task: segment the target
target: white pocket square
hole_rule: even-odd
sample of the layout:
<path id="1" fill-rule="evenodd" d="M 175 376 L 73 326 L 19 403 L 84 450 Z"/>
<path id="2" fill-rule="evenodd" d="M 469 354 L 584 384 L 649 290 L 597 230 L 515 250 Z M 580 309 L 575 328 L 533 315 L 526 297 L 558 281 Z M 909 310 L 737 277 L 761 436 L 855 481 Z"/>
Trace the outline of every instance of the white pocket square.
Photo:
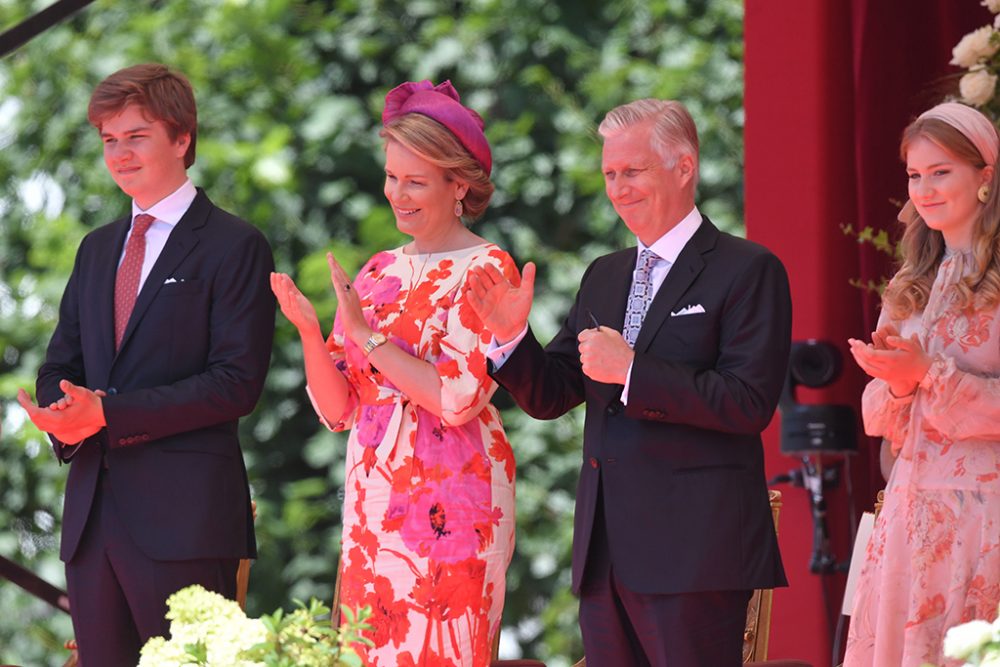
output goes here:
<path id="1" fill-rule="evenodd" d="M 704 313 L 706 312 L 704 308 L 701 304 L 697 304 L 693 305 L 689 305 L 675 312 L 671 312 L 669 316 L 673 317 Z"/>
<path id="2" fill-rule="evenodd" d="M 167 278 L 164 282 L 164 284 L 170 284 L 178 282 L 176 278 L 170 277 L 171 278 Z"/>

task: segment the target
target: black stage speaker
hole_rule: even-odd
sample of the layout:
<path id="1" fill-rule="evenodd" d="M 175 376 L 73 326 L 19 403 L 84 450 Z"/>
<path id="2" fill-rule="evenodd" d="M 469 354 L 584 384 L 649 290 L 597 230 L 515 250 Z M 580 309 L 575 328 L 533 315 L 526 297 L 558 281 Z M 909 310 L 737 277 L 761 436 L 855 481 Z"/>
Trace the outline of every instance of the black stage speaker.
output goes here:
<path id="1" fill-rule="evenodd" d="M 780 447 L 783 454 L 794 455 L 806 455 L 814 453 L 853 453 L 857 451 L 857 419 L 852 406 L 827 404 L 800 404 L 795 397 L 795 387 L 800 386 L 819 388 L 830 384 L 840 375 L 842 364 L 840 351 L 831 343 L 811 339 L 792 343 L 786 382 L 779 405 L 781 413 L 781 440 Z"/>

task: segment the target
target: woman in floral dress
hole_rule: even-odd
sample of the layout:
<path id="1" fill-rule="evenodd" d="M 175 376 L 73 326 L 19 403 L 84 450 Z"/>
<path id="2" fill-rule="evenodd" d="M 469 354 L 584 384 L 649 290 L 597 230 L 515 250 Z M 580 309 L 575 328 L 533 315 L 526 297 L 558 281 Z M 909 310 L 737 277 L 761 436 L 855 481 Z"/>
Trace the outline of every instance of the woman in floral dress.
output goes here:
<path id="1" fill-rule="evenodd" d="M 341 602 L 353 608 L 371 606 L 374 647 L 363 651 L 364 662 L 372 667 L 447 666 L 483 667 L 489 664 L 491 639 L 498 630 L 505 592 L 505 574 L 514 546 L 514 458 L 496 409 L 489 403 L 496 386 L 487 373 L 485 351 L 491 338 L 464 299 L 464 282 L 470 267 L 492 265 L 511 277 L 517 272 L 508 254 L 471 232 L 461 221 L 480 217 L 492 195 L 490 151 L 479 116 L 462 105 L 449 81 L 435 86 L 426 81 L 402 84 L 387 95 L 382 128 L 386 154 L 385 195 L 394 212 L 398 228 L 413 239 L 400 248 L 375 254 L 352 282 L 332 256 L 328 256 L 338 307 L 331 336 L 324 342 L 315 311 L 287 275 L 273 274 L 272 285 L 283 313 L 296 325 L 302 338 L 309 394 L 322 421 L 334 430 L 351 429 L 346 459 Z"/>
<path id="2" fill-rule="evenodd" d="M 901 152 L 907 166 L 910 200 L 899 216 L 905 224 L 902 266 L 883 295 L 883 312 L 870 344 L 851 339 L 851 352 L 863 370 L 874 378 L 864 390 L 863 408 L 866 433 L 883 436 L 897 458 L 890 473 L 884 506 L 868 547 L 857 590 L 844 667 L 882 667 L 960 664 L 943 658 L 942 643 L 947 628 L 974 619 L 994 620 L 1000 600 L 1000 267 L 1000 180 L 997 173 L 998 136 L 993 126 L 979 111 L 951 102 L 925 112 L 904 131 Z"/>

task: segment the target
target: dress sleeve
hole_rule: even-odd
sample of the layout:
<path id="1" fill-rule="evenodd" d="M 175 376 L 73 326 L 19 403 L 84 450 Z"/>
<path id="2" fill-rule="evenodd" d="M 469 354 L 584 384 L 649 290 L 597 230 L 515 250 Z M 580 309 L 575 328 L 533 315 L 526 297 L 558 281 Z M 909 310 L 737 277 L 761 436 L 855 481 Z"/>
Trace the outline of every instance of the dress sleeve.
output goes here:
<path id="1" fill-rule="evenodd" d="M 903 397 L 896 397 L 890 392 L 888 383 L 881 379 L 875 378 L 865 387 L 862 398 L 862 410 L 865 433 L 871 436 L 880 436 L 889 441 L 893 453 L 898 454 L 909 432 L 913 400 L 915 392 Z M 879 317 L 877 329 L 891 322 L 884 308 Z"/>
<path id="2" fill-rule="evenodd" d="M 953 358 L 939 353 L 935 355 L 931 367 L 919 385 L 923 395 L 923 419 L 933 428 L 947 438 L 953 440 L 972 439 L 996 441 L 1000 440 L 1000 378 L 982 376 L 959 369 Z"/>
<path id="3" fill-rule="evenodd" d="M 348 430 L 353 427 L 358 412 L 359 402 L 358 393 L 349 373 L 344 345 L 344 333 L 338 314 L 335 318 L 333 329 L 326 341 L 326 347 L 338 371 L 343 374 L 348 383 L 349 389 L 348 401 L 343 414 L 339 421 L 332 423 L 322 414 L 310 387 L 306 385 L 306 392 L 321 423 L 333 432 Z"/>
<path id="4" fill-rule="evenodd" d="M 440 341 L 440 355 L 435 363 L 442 385 L 441 401 L 442 409 L 442 419 L 446 424 L 454 426 L 463 424 L 477 417 L 487 405 L 498 385 L 488 375 L 486 353 L 493 337 L 485 328 L 465 297 L 465 277 L 454 294 L 454 301 L 448 315 L 446 330 Z M 517 282 L 517 272 L 510 255 L 495 247 L 491 247 L 487 252 L 474 259 L 469 268 L 490 264 L 496 267 L 510 280 Z"/>

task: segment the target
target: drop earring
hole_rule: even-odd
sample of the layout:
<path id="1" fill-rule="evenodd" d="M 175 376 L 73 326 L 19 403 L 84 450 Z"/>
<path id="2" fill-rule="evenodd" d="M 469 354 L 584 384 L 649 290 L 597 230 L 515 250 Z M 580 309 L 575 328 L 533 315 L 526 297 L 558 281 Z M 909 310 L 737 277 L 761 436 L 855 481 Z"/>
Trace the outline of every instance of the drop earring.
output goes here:
<path id="1" fill-rule="evenodd" d="M 982 203 L 986 203 L 988 199 L 990 194 L 990 190 L 989 186 L 984 184 L 978 190 L 977 194 L 978 200 Z"/>
<path id="2" fill-rule="evenodd" d="M 464 207 L 460 199 L 456 200 L 454 208 L 454 214 L 456 218 L 461 218 L 464 212 Z"/>

